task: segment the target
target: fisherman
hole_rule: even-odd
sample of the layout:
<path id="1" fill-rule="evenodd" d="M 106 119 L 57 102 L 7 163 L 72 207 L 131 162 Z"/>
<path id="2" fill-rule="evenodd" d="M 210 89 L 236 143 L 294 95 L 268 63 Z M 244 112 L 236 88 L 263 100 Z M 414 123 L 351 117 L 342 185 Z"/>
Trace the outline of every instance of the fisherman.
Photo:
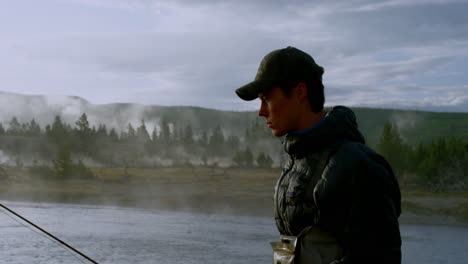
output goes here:
<path id="1" fill-rule="evenodd" d="M 274 263 L 315 264 L 362 263 L 401 263 L 401 240 L 398 219 L 401 212 L 401 196 L 399 186 L 391 167 L 384 158 L 365 145 L 364 139 L 358 128 L 355 115 L 351 109 L 343 106 L 336 106 L 330 109 L 324 109 L 324 87 L 322 82 L 323 68 L 317 64 L 310 55 L 294 47 L 289 47 L 273 51 L 266 55 L 261 62 L 254 81 L 236 90 L 237 95 L 242 99 L 248 101 L 260 98 L 261 104 L 258 115 L 264 117 L 268 126 L 276 137 L 284 137 L 283 144 L 289 158 L 275 187 L 274 202 L 274 214 L 281 241 L 272 243 Z"/>

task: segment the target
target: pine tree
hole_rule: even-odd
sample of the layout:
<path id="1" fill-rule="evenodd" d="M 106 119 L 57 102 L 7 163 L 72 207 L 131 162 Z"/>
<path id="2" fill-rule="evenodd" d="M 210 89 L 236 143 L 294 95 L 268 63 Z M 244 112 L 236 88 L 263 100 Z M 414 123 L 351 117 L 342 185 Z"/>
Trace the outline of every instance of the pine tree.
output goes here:
<path id="1" fill-rule="evenodd" d="M 100 124 L 98 125 L 97 136 L 102 139 L 106 137 L 107 137 L 108 133 L 107 132 L 107 128 L 105 124 Z"/>
<path id="2" fill-rule="evenodd" d="M 224 141 L 224 136 L 220 127 L 218 125 L 213 131 L 211 136 L 210 137 L 208 145 L 209 149 L 213 154 L 218 155 L 222 154 L 223 153 Z"/>
<path id="3" fill-rule="evenodd" d="M 235 165 L 241 167 L 239 166 L 243 166 L 243 157 L 242 153 L 243 153 L 242 151 L 238 151 L 233 157 L 233 161 Z"/>
<path id="4" fill-rule="evenodd" d="M 94 175 L 90 169 L 86 167 L 82 161 L 80 159 L 77 164 L 73 164 L 73 172 L 72 170 L 73 176 L 75 176 L 82 179 L 90 179 L 94 178 Z"/>
<path id="5" fill-rule="evenodd" d="M 53 160 L 54 167 L 54 171 L 56 176 L 61 179 L 65 179 L 70 177 L 72 172 L 73 167 L 73 163 L 71 158 L 71 154 L 69 150 L 66 146 L 65 147 L 64 145 L 60 147 L 55 160 Z"/>
<path id="6" fill-rule="evenodd" d="M 236 135 L 232 135 L 228 137 L 226 144 L 229 150 L 232 151 L 237 151 L 239 149 L 240 145 L 240 141 L 239 137 L 235 136 Z"/>
<path id="7" fill-rule="evenodd" d="M 204 146 L 208 145 L 208 140 L 207 133 L 204 129 L 201 133 L 198 143 L 203 147 L 206 147 Z"/>
<path id="8" fill-rule="evenodd" d="M 189 123 L 185 128 L 184 130 L 184 134 L 183 139 L 184 144 L 190 145 L 193 144 L 193 132 L 192 127 Z"/>
<path id="9" fill-rule="evenodd" d="M 265 158 L 265 154 L 262 152 L 260 152 L 257 157 L 256 161 L 258 166 L 261 167 L 265 166 L 264 165 Z"/>
<path id="10" fill-rule="evenodd" d="M 262 152 L 260 152 L 257 157 L 256 161 L 258 166 L 262 168 L 271 168 L 273 161 L 270 156 Z"/>
<path id="11" fill-rule="evenodd" d="M 189 124 L 184 128 L 183 132 L 182 141 L 183 147 L 187 153 L 191 154 L 195 153 L 194 141 L 193 134 L 192 126 Z"/>
<path id="12" fill-rule="evenodd" d="M 273 164 L 273 160 L 267 153 L 265 156 L 264 167 L 267 168 L 271 168 Z"/>
<path id="13" fill-rule="evenodd" d="M 162 143 L 167 144 L 170 142 L 171 138 L 170 127 L 168 122 L 163 119 L 163 120 L 161 124 L 161 128 L 160 139 Z"/>
<path id="14" fill-rule="evenodd" d="M 78 140 L 78 144 L 77 147 L 80 152 L 86 153 L 90 153 L 90 146 L 93 145 L 92 138 L 92 131 L 89 125 L 89 122 L 85 113 L 83 113 L 75 123 L 76 127 L 75 132 L 76 135 Z"/>
<path id="15" fill-rule="evenodd" d="M 41 129 L 39 125 L 37 123 L 34 118 L 33 118 L 27 126 L 26 134 L 29 136 L 37 137 L 41 135 Z"/>
<path id="16" fill-rule="evenodd" d="M 129 123 L 127 129 L 127 141 L 132 142 L 134 142 L 136 138 L 136 131 L 133 127 L 131 123 Z"/>
<path id="17" fill-rule="evenodd" d="M 152 142 L 154 143 L 158 142 L 159 139 L 158 136 L 157 128 L 155 127 L 153 130 L 151 137 Z"/>
<path id="18" fill-rule="evenodd" d="M 54 121 L 52 125 L 49 129 L 46 129 L 47 134 L 51 141 L 57 145 L 61 146 L 62 145 L 69 144 L 67 127 L 65 126 L 67 125 L 62 122 L 60 115 L 56 115 Z"/>
<path id="19" fill-rule="evenodd" d="M 119 137 L 115 129 L 116 128 L 111 128 L 111 131 L 110 129 L 108 137 L 110 138 L 111 142 L 116 143 L 119 141 Z"/>
<path id="20" fill-rule="evenodd" d="M 252 152 L 250 148 L 248 146 L 244 152 L 244 158 L 245 166 L 248 167 L 252 167 L 253 165 L 254 157 Z"/>
<path id="21" fill-rule="evenodd" d="M 254 159 L 253 154 L 249 147 L 248 147 L 243 151 L 239 151 L 235 154 L 233 158 L 233 162 L 238 166 L 243 167 L 252 167 Z"/>
<path id="22" fill-rule="evenodd" d="M 376 149 L 382 156 L 384 156 L 391 165 L 397 176 L 401 176 L 402 172 L 406 169 L 407 160 L 409 156 L 411 150 L 409 147 L 405 146 L 402 140 L 397 127 L 396 124 L 391 124 L 393 123 L 387 121 L 384 126 L 383 131 Z"/>
<path id="23" fill-rule="evenodd" d="M 88 121 L 86 113 L 83 113 L 80 117 L 75 123 L 77 127 L 77 130 L 81 133 L 85 134 L 89 134 L 91 130 L 89 125 L 89 121 Z"/>
<path id="24" fill-rule="evenodd" d="M 185 128 L 181 127 L 179 127 L 178 130 L 179 138 L 179 142 L 182 144 L 184 144 L 185 140 Z"/>
<path id="25" fill-rule="evenodd" d="M 22 132 L 23 132 L 21 124 L 18 121 L 16 117 L 13 117 L 9 123 L 9 127 L 7 130 L 7 134 L 17 136 L 19 136 L 23 134 Z"/>
<path id="26" fill-rule="evenodd" d="M 159 145 L 160 143 L 157 131 L 157 130 L 156 126 L 153 130 L 149 144 L 146 144 L 146 150 L 148 154 L 153 155 L 158 153 L 159 149 Z"/>
<path id="27" fill-rule="evenodd" d="M 150 137 L 146 127 L 145 121 L 142 118 L 141 123 L 141 124 L 137 129 L 136 134 L 138 141 L 142 143 L 146 143 L 146 142 L 150 141 Z"/>

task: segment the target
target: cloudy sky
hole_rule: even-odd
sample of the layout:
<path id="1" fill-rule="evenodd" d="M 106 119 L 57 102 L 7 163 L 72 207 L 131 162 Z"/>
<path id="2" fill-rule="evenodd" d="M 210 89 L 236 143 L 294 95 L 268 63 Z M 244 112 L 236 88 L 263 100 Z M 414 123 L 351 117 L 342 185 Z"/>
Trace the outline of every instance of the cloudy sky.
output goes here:
<path id="1" fill-rule="evenodd" d="M 0 90 L 24 94 L 77 95 L 93 103 L 131 102 L 162 105 L 190 105 L 227 110 L 252 110 L 258 108 L 258 102 L 242 102 L 233 91 L 253 79 L 261 59 L 269 51 L 291 45 L 308 52 L 325 68 L 324 81 L 326 87 L 327 105 L 371 106 L 428 110 L 468 112 L 468 1 L 432 0 L 389 0 L 385 1 L 365 0 L 330 1 L 294 0 L 91 0 L 0 0 Z"/>

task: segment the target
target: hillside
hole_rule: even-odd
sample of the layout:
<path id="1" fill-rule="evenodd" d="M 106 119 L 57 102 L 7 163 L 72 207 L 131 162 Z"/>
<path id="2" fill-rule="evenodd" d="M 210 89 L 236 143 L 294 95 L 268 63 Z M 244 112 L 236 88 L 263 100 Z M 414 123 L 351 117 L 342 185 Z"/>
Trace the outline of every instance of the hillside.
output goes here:
<path id="1" fill-rule="evenodd" d="M 408 143 L 413 145 L 419 143 L 427 143 L 436 138 L 441 137 L 457 137 L 468 141 L 468 113 L 454 113 L 434 112 L 388 109 L 364 108 L 353 108 L 357 117 L 359 126 L 361 130 L 370 144 L 374 145 L 378 142 L 383 126 L 386 121 L 390 121 L 397 125 L 404 140 Z"/>
<path id="2" fill-rule="evenodd" d="M 164 121 L 180 126 L 191 125 L 195 134 L 203 130 L 210 130 L 220 126 L 225 135 L 244 136 L 245 130 L 255 122 L 262 124 L 263 120 L 257 116 L 255 112 L 236 112 L 185 106 L 151 106 L 136 104 L 120 103 L 95 105 L 79 97 L 28 95 L 0 92 L 0 121 L 6 128 L 14 115 L 21 122 L 27 122 L 34 118 L 41 126 L 52 123 L 56 115 L 60 115 L 63 121 L 73 125 L 82 113 L 87 113 L 90 124 L 96 126 L 101 123 L 105 124 L 109 128 L 115 128 L 120 131 L 126 129 L 129 123 L 137 127 L 144 119 L 150 133 Z M 453 136 L 468 140 L 468 113 L 447 113 L 389 109 L 363 108 L 352 108 L 356 114 L 359 126 L 370 145 L 374 145 L 378 142 L 384 123 L 389 120 L 397 125 L 404 140 L 412 145 L 420 142 L 427 143 L 433 139 L 442 136 Z"/>

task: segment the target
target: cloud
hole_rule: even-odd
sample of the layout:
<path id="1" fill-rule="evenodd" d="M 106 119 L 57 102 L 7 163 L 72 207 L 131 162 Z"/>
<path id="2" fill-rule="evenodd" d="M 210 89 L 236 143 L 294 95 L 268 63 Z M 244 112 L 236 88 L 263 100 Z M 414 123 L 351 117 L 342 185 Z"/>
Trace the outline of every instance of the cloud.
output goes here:
<path id="1" fill-rule="evenodd" d="M 369 3 L 365 3 L 359 6 L 348 9 L 351 11 L 355 11 L 360 12 L 365 11 L 365 12 L 388 8 L 403 7 L 419 6 L 430 5 L 445 5 L 449 3 L 463 3 L 465 0 L 410 0 L 412 1 L 404 0 L 386 0 L 382 1 L 370 1 Z"/>
<path id="2" fill-rule="evenodd" d="M 385 81 L 404 81 L 410 79 L 413 75 L 422 74 L 435 69 L 448 62 L 453 58 L 448 56 L 429 56 L 427 57 L 417 57 L 401 61 L 387 62 L 374 62 L 370 61 L 363 63 L 356 60 L 351 60 L 346 67 L 336 67 L 336 69 L 332 69 L 327 78 L 334 85 L 345 85 L 351 83 L 354 85 L 378 85 Z M 353 65 L 354 63 L 355 67 L 349 67 L 349 65 Z"/>
<path id="3" fill-rule="evenodd" d="M 468 104 L 468 86 L 442 87 L 433 87 L 429 89 L 423 87 L 411 86 L 388 86 L 380 89 L 364 88 L 356 86 L 340 87 L 326 87 L 327 100 L 328 105 L 344 104 L 351 106 L 359 106 L 385 108 L 425 110 L 434 111 L 466 112 Z"/>
<path id="4" fill-rule="evenodd" d="M 118 86 L 133 80 L 135 85 L 131 89 L 135 98 L 140 94 L 148 94 L 152 90 L 157 94 L 163 92 L 163 96 L 171 96 L 180 98 L 191 93 L 192 97 L 212 95 L 233 95 L 233 89 L 252 79 L 265 48 L 254 45 L 255 40 L 249 40 L 248 36 L 216 36 L 216 42 L 211 35 L 155 33 L 104 36 L 75 36 L 63 38 L 59 41 L 52 39 L 48 41 L 43 41 L 32 48 L 26 47 L 30 59 L 34 60 L 37 65 L 41 64 L 42 69 L 46 64 L 50 67 L 49 72 L 73 72 L 75 76 L 92 76 L 96 79 L 113 83 Z M 254 58 L 255 63 L 245 64 L 246 58 Z M 274 39 L 256 38 L 264 42 L 275 42 Z M 179 96 L 174 95 L 179 92 Z M 150 98 L 146 96 L 141 98 Z"/>
<path id="5" fill-rule="evenodd" d="M 260 60 L 269 51 L 290 45 L 298 47 L 311 54 L 319 64 L 325 67 L 325 85 L 337 90 L 329 89 L 327 101 L 366 105 L 369 99 L 396 96 L 408 98 L 404 105 L 418 102 L 420 94 L 428 93 L 426 106 L 439 103 L 441 107 L 449 101 L 433 99 L 433 89 L 443 86 L 458 96 L 457 88 L 468 84 L 468 78 L 460 77 L 457 83 L 440 84 L 441 80 L 454 73 L 454 60 L 468 60 L 468 30 L 465 11 L 468 3 L 460 1 L 416 0 L 373 1 L 367 0 L 313 2 L 309 1 L 242 1 L 176 0 L 172 1 L 132 0 L 60 0 L 66 10 L 59 16 L 65 20 L 54 21 L 53 16 L 63 10 L 57 7 L 46 22 L 37 20 L 37 27 L 52 30 L 29 37 L 5 37 L 0 46 L 0 53 L 5 59 L 0 64 L 0 70 L 6 89 L 19 92 L 79 95 L 95 103 L 108 103 L 113 101 L 168 105 L 172 104 L 193 105 L 226 109 L 249 109 L 249 104 L 238 102 L 233 90 L 253 79 Z M 86 15 L 85 19 L 71 15 L 74 9 Z M 18 21 L 11 17 L 5 24 L 16 25 Z M 405 87 L 412 87 L 420 92 L 408 92 Z M 51 23 L 62 24 L 58 30 Z M 425 85 L 432 82 L 438 85 Z"/>
<path id="6" fill-rule="evenodd" d="M 131 10 L 145 8 L 149 7 L 153 2 L 154 1 L 140 0 L 58 0 L 65 3 L 72 3 L 91 7 L 96 8 L 102 8 L 123 9 L 129 9 Z"/>

